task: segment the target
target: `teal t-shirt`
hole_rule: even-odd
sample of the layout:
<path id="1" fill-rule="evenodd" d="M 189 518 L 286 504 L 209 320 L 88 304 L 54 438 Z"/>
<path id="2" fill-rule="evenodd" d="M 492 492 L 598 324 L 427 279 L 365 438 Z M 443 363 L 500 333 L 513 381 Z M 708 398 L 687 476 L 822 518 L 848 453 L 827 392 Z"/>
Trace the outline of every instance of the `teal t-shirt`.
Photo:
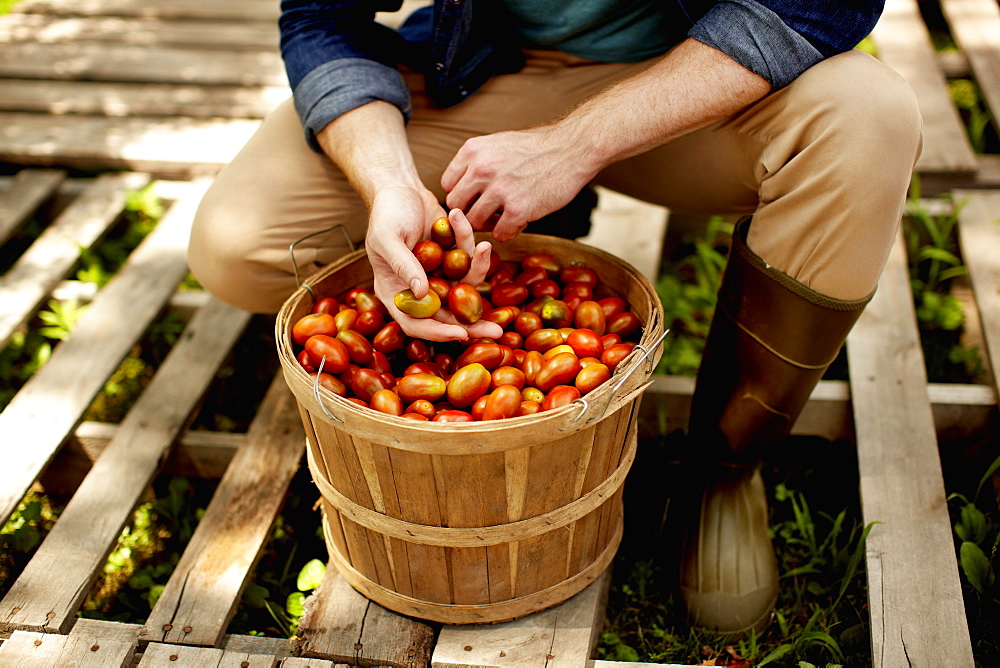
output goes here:
<path id="1" fill-rule="evenodd" d="M 504 0 L 516 27 L 528 46 L 556 49 L 582 58 L 605 62 L 638 62 L 665 53 L 676 41 L 676 35 L 672 34 L 666 3 L 660 0 Z"/>

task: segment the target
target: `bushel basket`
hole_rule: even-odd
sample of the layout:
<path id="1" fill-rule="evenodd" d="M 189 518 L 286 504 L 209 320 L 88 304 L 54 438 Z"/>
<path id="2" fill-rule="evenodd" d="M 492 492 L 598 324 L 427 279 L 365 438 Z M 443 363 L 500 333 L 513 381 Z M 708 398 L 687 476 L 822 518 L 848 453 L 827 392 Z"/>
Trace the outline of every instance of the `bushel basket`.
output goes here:
<path id="1" fill-rule="evenodd" d="M 580 261 L 596 271 L 603 285 L 625 299 L 644 326 L 639 346 L 608 381 L 577 402 L 539 414 L 494 421 L 463 423 L 416 422 L 358 406 L 316 385 L 296 359 L 290 334 L 294 322 L 311 311 L 314 300 L 373 285 L 371 268 L 363 249 L 348 255 L 311 277 L 290 297 L 277 316 L 276 329 L 280 359 L 287 383 L 296 396 L 307 437 L 309 468 L 322 497 L 325 535 L 331 562 L 353 588 L 382 606 L 406 615 L 450 624 L 506 621 L 561 603 L 593 582 L 611 563 L 623 534 L 622 484 L 635 455 L 638 402 L 659 356 L 663 319 L 661 303 L 648 280 L 623 261 L 598 249 L 557 237 L 523 234 L 510 242 L 493 244 L 504 260 L 516 260 L 529 253 L 545 251 L 565 265 Z"/>

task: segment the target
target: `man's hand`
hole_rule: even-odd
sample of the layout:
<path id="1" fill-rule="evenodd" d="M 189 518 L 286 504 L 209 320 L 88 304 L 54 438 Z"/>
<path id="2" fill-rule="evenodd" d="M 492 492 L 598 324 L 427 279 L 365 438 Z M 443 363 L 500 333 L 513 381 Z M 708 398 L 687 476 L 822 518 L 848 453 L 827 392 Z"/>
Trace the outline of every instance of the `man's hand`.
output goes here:
<path id="1" fill-rule="evenodd" d="M 410 336 L 434 341 L 465 340 L 470 337 L 500 337 L 503 329 L 495 323 L 482 321 L 469 326 L 460 324 L 449 313 L 441 311 L 432 318 L 422 319 L 410 317 L 394 306 L 394 297 L 400 291 L 409 288 L 417 298 L 423 297 L 429 289 L 426 274 L 411 250 L 421 239 L 428 238 L 432 222 L 445 213 L 428 192 L 421 193 L 412 188 L 394 187 L 380 191 L 373 203 L 366 242 L 366 250 L 374 272 L 376 296 L 386 305 L 392 318 L 399 322 L 404 332 Z M 491 247 L 488 242 L 475 243 L 473 230 L 468 220 L 460 211 L 453 211 L 449 219 L 456 234 L 456 245 L 470 254 L 472 261 L 469 273 L 461 280 L 474 286 L 483 281 L 489 266 Z M 425 221 L 422 229 L 412 224 L 413 219 Z"/>
<path id="2" fill-rule="evenodd" d="M 527 224 L 563 207 L 593 178 L 600 166 L 588 163 L 581 144 L 568 144 L 555 124 L 519 131 L 504 132 L 472 138 L 463 145 L 442 175 L 442 186 L 448 193 L 447 206 L 465 211 L 474 229 L 493 229 L 493 236 L 500 241 L 508 241 L 522 231 Z"/>

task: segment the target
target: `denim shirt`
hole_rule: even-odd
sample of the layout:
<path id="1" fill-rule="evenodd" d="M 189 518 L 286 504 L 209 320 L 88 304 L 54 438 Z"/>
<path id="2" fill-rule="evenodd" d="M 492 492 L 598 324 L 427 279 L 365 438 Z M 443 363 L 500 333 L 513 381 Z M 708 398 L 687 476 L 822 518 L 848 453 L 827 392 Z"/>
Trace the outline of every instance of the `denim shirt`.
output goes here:
<path id="1" fill-rule="evenodd" d="M 434 0 L 433 6 L 419 9 L 396 31 L 375 22 L 376 11 L 397 11 L 402 0 L 282 0 L 279 24 L 282 53 L 297 110 L 304 125 L 309 145 L 319 151 L 314 134 L 343 113 L 377 99 L 396 105 L 407 118 L 410 112 L 409 92 L 396 66 L 402 64 L 425 74 L 428 96 L 440 107 L 455 106 L 497 73 L 517 71 L 523 64 L 523 56 L 500 0 Z M 884 2 L 813 0 L 671 0 L 683 25 L 680 33 L 717 49 L 780 89 L 818 61 L 852 48 L 874 28 Z"/>

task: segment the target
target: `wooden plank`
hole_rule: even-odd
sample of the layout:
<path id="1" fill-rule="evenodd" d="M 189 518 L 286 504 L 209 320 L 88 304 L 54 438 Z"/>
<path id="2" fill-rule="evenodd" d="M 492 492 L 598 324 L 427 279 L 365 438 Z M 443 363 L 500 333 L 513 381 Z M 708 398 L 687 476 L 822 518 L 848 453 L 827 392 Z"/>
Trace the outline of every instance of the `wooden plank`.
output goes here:
<path id="1" fill-rule="evenodd" d="M 280 86 L 287 85 L 287 77 L 279 54 L 275 51 L 228 51 L 211 49 L 175 48 L 144 45 L 93 43 L 67 43 L 45 44 L 20 42 L 0 45 L 0 76 L 7 78 L 30 78 L 50 80 L 91 80 L 133 82 Z"/>
<path id="2" fill-rule="evenodd" d="M 223 637 L 244 586 L 265 546 L 285 498 L 288 486 L 302 459 L 305 441 L 295 401 L 279 373 L 272 383 L 242 445 L 227 470 L 192 538 L 140 633 L 140 639 L 189 645 L 217 645 Z"/>
<path id="3" fill-rule="evenodd" d="M 89 248 L 101 238 L 122 212 L 129 191 L 139 189 L 148 182 L 148 175 L 131 173 L 127 174 L 108 174 L 98 177 L 90 188 L 53 222 L 0 280 L 0 290 L 5 306 L 0 315 L 0 347 L 5 346 L 17 328 L 26 323 L 44 300 L 46 296 L 73 267 L 79 259 L 81 248 Z"/>
<path id="4" fill-rule="evenodd" d="M 0 665 L 22 668 L 47 668 L 57 666 L 74 666 L 80 668 L 123 668 L 130 666 L 136 649 L 135 644 L 101 637 L 67 636 L 16 631 L 0 647 Z"/>
<path id="5" fill-rule="evenodd" d="M 349 663 L 353 665 L 422 667 L 428 664 L 434 639 L 433 629 L 426 623 L 394 613 L 367 599 L 350 587 L 333 567 L 329 567 L 319 591 L 307 599 L 307 606 L 297 634 L 300 654 L 305 657 L 314 657 Z"/>
<path id="6" fill-rule="evenodd" d="M 186 251 L 194 209 L 206 185 L 191 186 L 190 197 L 174 203 L 157 226 L 145 239 L 81 317 L 70 338 L 56 347 L 49 361 L 22 388 L 0 415 L 0 451 L 5 464 L 0 470 L 0 522 L 5 522 L 61 444 L 80 421 L 82 415 L 134 343 L 142 334 L 187 271 Z"/>
<path id="7" fill-rule="evenodd" d="M 514 621 L 491 625 L 466 625 L 446 626 L 442 628 L 432 659 L 432 668 L 455 668 L 462 666 L 509 668 L 543 668 L 578 667 L 586 664 L 592 653 L 603 621 L 605 597 L 610 581 L 610 572 L 605 572 L 601 577 L 581 592 L 559 606 L 535 613 Z"/>
<path id="8" fill-rule="evenodd" d="M 0 628 L 66 632 L 74 619 L 78 608 L 160 465 L 165 455 L 247 323 L 250 315 L 215 300 L 194 318 L 123 422 L 105 451 L 95 464 L 33 557 L 0 604 L 0 611 L 9 612 L 0 621 Z"/>
<path id="9" fill-rule="evenodd" d="M 956 191 L 955 196 L 957 201 L 967 200 L 965 207 L 960 211 L 958 235 L 963 259 L 966 263 L 983 334 L 985 349 L 993 372 L 994 390 L 1000 395 L 1000 382 L 997 378 L 997 371 L 1000 367 L 1000 280 L 1000 228 L 997 222 L 1000 217 L 1000 192 L 977 193 L 968 191 Z"/>
<path id="10" fill-rule="evenodd" d="M 18 172 L 11 187 L 0 193 L 0 245 L 6 242 L 17 230 L 44 202 L 50 198 L 66 177 L 65 170 L 49 170 L 27 169 Z"/>
<path id="11" fill-rule="evenodd" d="M 217 668 L 224 654 L 223 649 L 179 646 L 163 643 L 150 643 L 146 647 L 138 664 L 139 668 L 173 668 L 177 666 L 185 666 L 185 668 Z"/>
<path id="12" fill-rule="evenodd" d="M 927 385 L 927 396 L 932 408 L 936 433 L 955 432 L 972 433 L 989 428 L 996 414 L 997 390 L 987 385 L 949 384 L 932 383 Z M 854 428 L 849 385 L 846 381 L 820 381 L 792 429 L 792 435 L 820 436 L 830 440 L 846 439 L 854 441 Z M 665 434 L 677 429 L 686 429 L 695 379 L 690 377 L 656 375 L 651 378 L 652 383 L 645 393 L 642 401 L 659 402 L 665 412 Z"/>
<path id="13" fill-rule="evenodd" d="M 70 167 L 95 167 L 137 169 L 164 175 L 212 174 L 228 163 L 244 145 L 259 125 L 259 120 L 240 119 L 136 118 L 113 118 L 82 116 L 51 116 L 14 112 L 0 112 L 0 161 L 26 165 L 48 165 L 57 164 Z"/>
<path id="14" fill-rule="evenodd" d="M 1000 118 L 1000 8 L 995 0 L 940 0 L 939 4 L 949 26 L 951 34 L 967 60 L 987 106 L 993 118 Z"/>
<path id="15" fill-rule="evenodd" d="M 71 17 L 12 13 L 0 19 L 0 43 L 31 42 L 35 43 L 106 42 L 141 45 L 193 47 L 209 49 L 244 50 L 277 50 L 279 37 L 276 20 L 258 22 L 242 21 L 229 21 L 222 25 L 217 21 L 101 16 Z"/>
<path id="16" fill-rule="evenodd" d="M 177 116 L 205 119 L 214 118 L 262 118 L 291 95 L 287 85 L 246 87 L 162 84 L 0 79 L 0 110 L 56 114 L 85 114 L 117 117 L 138 116 Z"/>
<path id="17" fill-rule="evenodd" d="M 946 81 L 938 66 L 927 28 L 921 16 L 916 0 L 887 0 L 881 17 L 872 34 L 878 50 L 878 58 L 898 72 L 907 80 L 915 92 L 924 122 L 924 147 L 917 164 L 917 172 L 947 176 L 958 183 L 970 180 L 976 169 L 976 159 L 957 110 L 951 100 Z"/>
<path id="18" fill-rule="evenodd" d="M 213 20 L 238 19 L 261 21 L 277 20 L 279 14 L 279 4 L 265 0 L 243 0 L 234 3 L 227 0 L 21 0 L 12 7 L 12 12 L 76 16 L 118 16 L 151 17 L 170 19 L 209 19 Z"/>
<path id="19" fill-rule="evenodd" d="M 927 398 L 927 382 L 911 296 L 903 240 L 900 233 L 875 296 L 848 338 L 848 354 L 857 438 L 862 508 L 865 524 L 877 522 L 868 537 L 866 553 L 869 581 L 873 665 L 879 666 L 909 665 L 914 658 L 927 665 L 974 666 L 971 643 L 964 607 L 932 415 Z"/>

